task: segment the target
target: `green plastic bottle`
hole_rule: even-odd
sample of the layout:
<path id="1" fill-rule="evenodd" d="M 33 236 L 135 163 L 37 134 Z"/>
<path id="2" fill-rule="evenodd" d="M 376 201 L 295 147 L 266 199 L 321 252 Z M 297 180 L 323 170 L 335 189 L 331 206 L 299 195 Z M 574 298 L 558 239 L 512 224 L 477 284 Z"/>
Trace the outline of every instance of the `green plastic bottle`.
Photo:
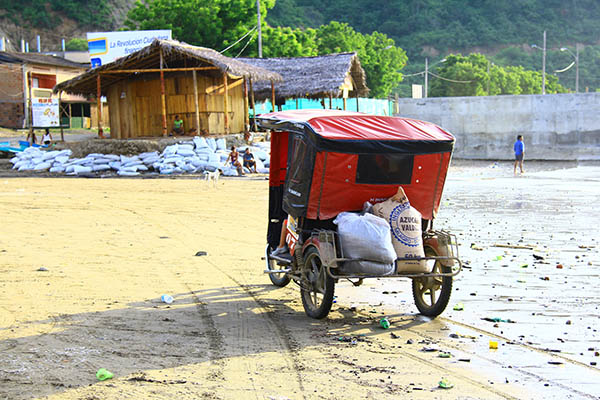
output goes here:
<path id="1" fill-rule="evenodd" d="M 387 317 L 385 317 L 380 320 L 380 326 L 384 329 L 388 329 L 390 326 L 390 322 Z"/>

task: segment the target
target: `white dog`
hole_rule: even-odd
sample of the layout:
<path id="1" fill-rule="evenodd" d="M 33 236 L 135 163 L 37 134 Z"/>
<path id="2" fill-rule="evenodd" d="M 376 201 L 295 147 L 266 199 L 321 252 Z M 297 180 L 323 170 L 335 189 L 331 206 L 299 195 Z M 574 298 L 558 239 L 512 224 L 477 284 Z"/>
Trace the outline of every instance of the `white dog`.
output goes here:
<path id="1" fill-rule="evenodd" d="M 216 188 L 218 183 L 221 172 L 221 170 L 217 168 L 214 172 L 206 171 L 204 171 L 204 173 L 205 179 L 207 183 L 213 182 L 213 187 L 215 187 Z"/>

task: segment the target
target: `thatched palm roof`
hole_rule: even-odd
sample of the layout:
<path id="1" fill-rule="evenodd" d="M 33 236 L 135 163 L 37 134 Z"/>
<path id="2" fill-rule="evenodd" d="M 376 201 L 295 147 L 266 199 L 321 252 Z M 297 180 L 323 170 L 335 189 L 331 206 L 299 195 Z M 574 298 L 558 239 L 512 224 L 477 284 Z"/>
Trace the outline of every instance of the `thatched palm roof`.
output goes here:
<path id="1" fill-rule="evenodd" d="M 162 49 L 165 68 L 196 67 L 212 66 L 218 68 L 222 73 L 226 73 L 231 77 L 247 77 L 259 82 L 272 80 L 278 83 L 283 78 L 278 74 L 225 56 L 212 49 L 194 46 L 173 40 L 163 40 L 155 39 L 151 44 L 127 56 L 105 65 L 92 69 L 77 77 L 54 86 L 54 92 L 65 91 L 70 93 L 91 95 L 96 94 L 97 86 L 96 80 L 99 73 L 103 73 L 101 80 L 102 94 L 106 94 L 105 89 L 112 84 L 127 78 L 134 74 L 129 75 L 119 74 L 103 74 L 112 70 L 149 69 L 160 68 L 160 53 Z"/>
<path id="2" fill-rule="evenodd" d="M 340 88 L 348 75 L 352 79 L 353 95 L 365 96 L 369 91 L 366 85 L 366 75 L 360 64 L 357 54 L 352 52 L 309 57 L 285 58 L 269 58 L 265 59 L 251 58 L 237 58 L 245 63 L 270 70 L 279 73 L 283 78 L 283 82 L 275 84 L 275 90 L 277 98 L 310 97 L 308 98 L 339 97 L 343 94 Z M 258 82 L 253 87 L 255 97 L 259 100 L 271 98 L 271 90 L 270 83 Z"/>

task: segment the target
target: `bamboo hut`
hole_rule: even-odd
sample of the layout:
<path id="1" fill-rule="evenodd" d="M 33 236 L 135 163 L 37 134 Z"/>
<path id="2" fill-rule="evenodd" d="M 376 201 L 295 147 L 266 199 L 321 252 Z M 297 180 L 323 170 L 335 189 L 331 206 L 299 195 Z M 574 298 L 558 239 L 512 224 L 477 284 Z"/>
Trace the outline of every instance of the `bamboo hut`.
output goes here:
<path id="1" fill-rule="evenodd" d="M 173 119 L 178 114 L 183 121 L 186 132 L 195 127 L 197 132 L 220 133 L 233 133 L 248 130 L 248 98 L 244 83 L 247 78 L 257 82 L 267 81 L 271 85 L 282 80 L 281 75 L 224 56 L 212 49 L 193 46 L 173 40 L 154 40 L 149 46 L 113 62 L 93 69 L 75 78 L 55 86 L 54 90 L 97 97 L 106 96 L 109 107 L 111 137 L 119 139 L 154 136 L 165 136 L 171 132 Z M 102 109 L 96 111 L 101 115 Z"/>
<path id="2" fill-rule="evenodd" d="M 255 99 L 259 101 L 271 99 L 273 104 L 279 104 L 290 98 L 318 98 L 322 99 L 336 97 L 346 98 L 364 96 L 368 94 L 369 90 L 366 84 L 366 75 L 355 52 L 332 54 L 312 57 L 278 58 L 257 59 L 253 58 L 237 58 L 242 62 L 278 73 L 283 77 L 283 81 L 274 85 L 276 96 L 269 85 L 262 82 L 253 83 L 252 91 Z M 347 101 L 344 100 L 344 108 Z"/>

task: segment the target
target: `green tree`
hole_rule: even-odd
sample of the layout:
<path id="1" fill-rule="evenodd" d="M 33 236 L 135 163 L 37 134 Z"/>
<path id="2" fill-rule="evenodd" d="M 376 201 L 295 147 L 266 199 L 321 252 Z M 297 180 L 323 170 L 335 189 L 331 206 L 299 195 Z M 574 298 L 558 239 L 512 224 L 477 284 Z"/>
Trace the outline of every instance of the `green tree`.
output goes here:
<path id="1" fill-rule="evenodd" d="M 263 57 L 292 57 L 313 56 L 317 55 L 316 35 L 316 31 L 310 28 L 305 30 L 299 29 L 294 29 L 287 27 L 275 27 L 266 26 L 263 30 Z M 249 54 L 252 56 L 257 56 L 256 46 L 253 47 Z"/>
<path id="2" fill-rule="evenodd" d="M 435 74 L 441 77 L 430 81 L 429 95 L 433 97 L 466 96 L 481 96 L 487 94 L 487 84 L 488 80 L 487 69 L 488 64 L 487 59 L 483 55 L 476 53 L 465 57 L 461 55 L 450 55 L 446 57 L 446 61 L 437 68 Z"/>
<path id="3" fill-rule="evenodd" d="M 500 95 L 509 94 L 513 95 L 524 94 L 541 94 L 542 80 L 540 72 L 526 70 L 522 67 L 509 66 L 505 68 L 491 63 L 484 55 L 473 53 L 467 56 L 457 55 L 448 56 L 446 62 L 437 68 L 435 74 L 440 77 L 432 79 L 430 95 L 434 97 Z M 546 93 L 563 93 L 567 90 L 559 84 L 557 76 L 546 74 Z"/>
<path id="4" fill-rule="evenodd" d="M 88 44 L 87 40 L 80 38 L 73 38 L 66 42 L 65 47 L 67 51 L 87 51 L 88 49 Z"/>
<path id="5" fill-rule="evenodd" d="M 193 45 L 212 48 L 219 51 L 233 44 L 243 35 L 256 26 L 256 2 L 252 0 L 146 0 L 142 2 L 138 0 L 133 8 L 129 11 L 125 24 L 128 29 L 172 29 L 173 37 Z M 273 7 L 275 0 L 262 0 L 261 5 L 261 12 L 265 17 L 268 9 Z M 234 53 L 234 48 L 228 54 Z M 267 24 L 263 22 L 263 27 Z"/>
<path id="6" fill-rule="evenodd" d="M 334 21 L 320 27 L 317 32 L 318 53 L 323 54 L 346 52 L 356 52 L 367 76 L 367 86 L 371 89 L 370 97 L 387 97 L 391 92 L 402 80 L 402 75 L 399 71 L 406 65 L 407 59 L 406 53 L 400 48 L 396 47 L 394 41 L 382 33 L 374 32 L 369 35 L 364 35 L 356 31 L 347 24 Z"/>

